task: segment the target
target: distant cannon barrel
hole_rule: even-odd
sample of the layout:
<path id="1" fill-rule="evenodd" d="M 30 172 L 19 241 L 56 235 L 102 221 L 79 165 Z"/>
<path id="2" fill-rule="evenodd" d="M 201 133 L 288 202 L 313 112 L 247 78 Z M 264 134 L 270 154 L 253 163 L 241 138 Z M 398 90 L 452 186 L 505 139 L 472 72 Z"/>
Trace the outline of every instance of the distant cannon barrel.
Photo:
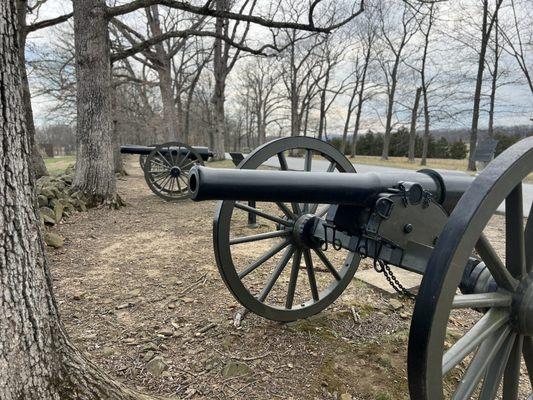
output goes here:
<path id="1" fill-rule="evenodd" d="M 318 172 L 218 169 L 196 166 L 189 172 L 189 188 L 194 201 L 217 200 L 317 203 L 326 204 L 346 204 L 362 206 L 371 206 L 378 195 L 396 186 L 401 182 L 411 182 L 420 184 L 422 188 L 431 193 L 434 197 L 447 211 L 451 211 L 462 194 L 470 185 L 473 178 L 465 174 L 456 174 L 444 175 L 432 170 L 424 170 L 420 172 L 378 173 L 336 173 Z"/>
<path id="2" fill-rule="evenodd" d="M 156 146 L 127 145 L 125 145 L 120 147 L 120 152 L 123 154 L 129 154 L 144 155 L 148 156 L 154 149 L 155 151 Z M 204 161 L 207 161 L 213 154 L 208 147 L 199 147 L 193 146 L 192 148 L 201 156 Z M 188 152 L 187 148 L 183 147 L 176 147 L 175 150 L 179 152 L 180 155 L 184 155 Z M 162 155 L 167 155 L 163 153 L 174 150 L 174 147 L 170 147 L 165 149 L 161 149 Z"/>

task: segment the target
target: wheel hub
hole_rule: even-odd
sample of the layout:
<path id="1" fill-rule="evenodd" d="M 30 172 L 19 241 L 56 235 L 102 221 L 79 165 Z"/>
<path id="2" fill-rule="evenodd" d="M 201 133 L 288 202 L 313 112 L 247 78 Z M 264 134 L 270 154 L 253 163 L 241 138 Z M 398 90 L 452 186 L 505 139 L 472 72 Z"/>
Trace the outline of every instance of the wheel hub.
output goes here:
<path id="1" fill-rule="evenodd" d="M 170 175 L 175 178 L 178 178 L 181 174 L 182 172 L 180 168 L 176 166 L 173 166 L 170 171 Z"/>
<path id="2" fill-rule="evenodd" d="M 524 335 L 533 336 L 533 273 L 531 273 L 524 279 L 523 279 L 516 292 L 513 298 L 511 316 L 513 324 L 520 333 Z"/>
<path id="3" fill-rule="evenodd" d="M 316 248 L 321 244 L 317 242 L 313 235 L 314 228 L 316 221 L 317 217 L 313 215 L 309 214 L 302 214 L 296 221 L 294 225 L 293 232 L 293 238 L 296 245 L 303 248 Z"/>

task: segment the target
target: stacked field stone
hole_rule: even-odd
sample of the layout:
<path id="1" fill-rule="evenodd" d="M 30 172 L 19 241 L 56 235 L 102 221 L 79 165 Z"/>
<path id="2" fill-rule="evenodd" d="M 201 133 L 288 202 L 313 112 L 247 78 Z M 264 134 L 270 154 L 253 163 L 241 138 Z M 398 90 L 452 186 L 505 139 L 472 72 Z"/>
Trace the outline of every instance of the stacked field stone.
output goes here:
<path id="1" fill-rule="evenodd" d="M 81 193 L 71 188 L 74 174 L 73 168 L 69 167 L 63 174 L 56 176 L 45 176 L 37 180 L 36 185 L 37 198 L 40 215 L 41 225 L 45 228 L 44 233 L 44 238 L 47 245 L 57 248 L 63 246 L 63 239 L 58 235 L 49 229 L 57 224 L 63 219 L 71 215 L 77 211 L 87 211 L 86 204 Z"/>

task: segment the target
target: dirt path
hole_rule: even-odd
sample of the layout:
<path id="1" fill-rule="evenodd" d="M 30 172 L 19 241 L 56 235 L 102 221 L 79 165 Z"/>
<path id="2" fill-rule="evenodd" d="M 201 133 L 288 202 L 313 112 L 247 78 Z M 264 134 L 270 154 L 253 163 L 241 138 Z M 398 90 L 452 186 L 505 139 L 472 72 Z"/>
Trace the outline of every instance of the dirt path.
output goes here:
<path id="1" fill-rule="evenodd" d="M 401 399 L 408 398 L 405 362 L 411 304 L 406 303 L 400 310 L 393 311 L 388 298 L 355 280 L 335 304 L 313 319 L 282 325 L 248 314 L 240 330 L 233 326 L 233 314 L 240 308 L 219 277 L 213 254 L 211 234 L 214 203 L 166 203 L 151 193 L 145 183 L 135 159 L 128 163 L 129 177 L 119 181 L 119 192 L 129 205 L 117 211 L 99 209 L 75 215 L 58 228 L 66 240 L 65 248 L 50 251 L 55 289 L 65 324 L 75 343 L 106 370 L 131 385 L 149 392 L 188 398 L 223 399 Z M 354 320 L 352 308 L 360 315 L 359 322 Z"/>

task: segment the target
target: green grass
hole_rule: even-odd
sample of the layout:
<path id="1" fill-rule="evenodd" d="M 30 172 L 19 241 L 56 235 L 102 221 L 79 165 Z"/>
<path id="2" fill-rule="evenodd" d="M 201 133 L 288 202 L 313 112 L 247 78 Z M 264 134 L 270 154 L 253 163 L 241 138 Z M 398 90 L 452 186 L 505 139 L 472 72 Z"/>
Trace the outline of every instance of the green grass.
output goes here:
<path id="1" fill-rule="evenodd" d="M 75 156 L 59 156 L 61 157 L 47 158 L 44 159 L 45 164 L 48 171 L 51 175 L 57 175 L 63 173 L 67 168 L 75 163 Z"/>

